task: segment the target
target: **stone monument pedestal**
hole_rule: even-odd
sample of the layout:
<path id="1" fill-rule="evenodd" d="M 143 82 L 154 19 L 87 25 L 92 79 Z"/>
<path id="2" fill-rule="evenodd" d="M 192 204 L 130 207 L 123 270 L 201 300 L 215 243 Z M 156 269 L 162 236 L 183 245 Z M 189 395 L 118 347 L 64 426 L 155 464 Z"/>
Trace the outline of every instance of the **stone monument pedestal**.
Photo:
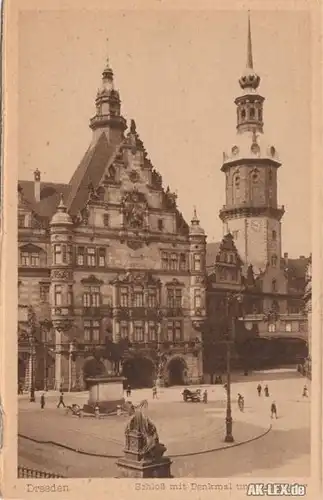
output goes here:
<path id="1" fill-rule="evenodd" d="M 123 385 L 124 377 L 119 376 L 99 375 L 101 376 L 87 378 L 86 382 L 89 388 L 89 396 L 88 403 L 84 405 L 83 410 L 88 413 L 95 413 L 95 407 L 98 406 L 101 413 L 109 413 L 114 410 L 117 410 L 117 406 L 124 404 L 123 389 Z"/>
<path id="2" fill-rule="evenodd" d="M 163 453 L 166 451 L 166 447 L 160 443 L 156 443 L 151 453 L 146 454 L 147 437 L 143 432 L 136 430 L 126 430 L 126 445 L 124 451 L 124 457 L 118 459 L 117 464 L 120 473 L 119 478 L 171 478 L 171 466 L 172 462 L 169 457 L 163 457 Z"/>
<path id="3" fill-rule="evenodd" d="M 134 460 L 123 458 L 118 459 L 117 463 L 120 473 L 119 477 L 122 478 L 172 478 L 170 470 L 172 461 L 167 457 L 161 457 L 158 462 L 152 461 L 143 461 L 139 462 Z"/>

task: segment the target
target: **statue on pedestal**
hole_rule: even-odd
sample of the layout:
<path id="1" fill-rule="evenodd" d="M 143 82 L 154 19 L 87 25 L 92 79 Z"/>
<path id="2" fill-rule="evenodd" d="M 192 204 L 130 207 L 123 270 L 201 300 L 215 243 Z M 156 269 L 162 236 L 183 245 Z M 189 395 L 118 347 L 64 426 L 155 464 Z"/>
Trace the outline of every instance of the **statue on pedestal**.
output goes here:
<path id="1" fill-rule="evenodd" d="M 125 431 L 126 437 L 126 447 L 125 451 L 131 451 L 132 446 L 130 445 L 134 444 L 137 452 L 138 452 L 142 460 L 157 460 L 161 458 L 166 451 L 166 447 L 159 442 L 159 438 L 156 427 L 151 420 L 140 411 L 136 411 L 128 423 Z M 138 438 L 138 443 L 133 439 L 136 434 Z M 138 444 L 140 445 L 138 450 Z"/>

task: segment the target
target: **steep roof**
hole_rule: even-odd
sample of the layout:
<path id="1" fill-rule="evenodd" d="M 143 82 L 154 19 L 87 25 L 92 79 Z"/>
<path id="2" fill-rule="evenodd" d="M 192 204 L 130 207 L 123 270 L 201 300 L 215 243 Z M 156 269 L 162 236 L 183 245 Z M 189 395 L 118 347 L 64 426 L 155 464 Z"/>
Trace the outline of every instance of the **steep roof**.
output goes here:
<path id="1" fill-rule="evenodd" d="M 111 163 L 115 153 L 119 148 L 115 145 L 109 145 L 108 140 L 105 133 L 103 132 L 96 143 L 89 147 L 71 179 L 69 185 L 69 194 L 66 203 L 68 211 L 71 215 L 76 215 L 79 210 L 83 208 L 87 200 L 89 193 L 88 187 L 91 183 L 94 189 L 97 187 L 101 179 L 108 164 Z"/>
<path id="2" fill-rule="evenodd" d="M 36 203 L 34 192 L 34 181 L 28 180 L 21 180 L 17 182 L 19 187 L 22 191 L 23 199 L 24 201 L 30 209 L 42 218 L 51 218 L 54 213 L 55 213 L 61 194 L 65 197 L 68 192 L 69 187 L 68 184 L 45 182 L 40 182 L 40 201 Z"/>
<path id="3" fill-rule="evenodd" d="M 207 243 L 206 248 L 206 268 L 209 268 L 214 266 L 216 262 L 216 257 L 220 249 L 221 242 L 210 242 L 212 243 Z"/>

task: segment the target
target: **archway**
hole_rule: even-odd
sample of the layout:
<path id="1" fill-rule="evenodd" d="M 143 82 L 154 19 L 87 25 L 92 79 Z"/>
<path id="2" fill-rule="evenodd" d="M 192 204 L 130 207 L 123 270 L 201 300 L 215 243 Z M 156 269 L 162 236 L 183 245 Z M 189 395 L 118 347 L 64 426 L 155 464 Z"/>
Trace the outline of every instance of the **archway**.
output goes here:
<path id="1" fill-rule="evenodd" d="M 154 364 L 152 360 L 146 357 L 138 356 L 139 357 L 134 357 L 124 360 L 122 370 L 122 374 L 126 379 L 126 383 L 128 384 L 133 388 L 137 388 L 152 387 L 154 383 L 155 377 L 155 368 Z"/>
<path id="2" fill-rule="evenodd" d="M 187 367 L 186 363 L 184 359 L 180 357 L 175 357 L 170 360 L 167 366 L 168 378 L 168 385 L 184 385 L 186 381 L 186 377 Z"/>

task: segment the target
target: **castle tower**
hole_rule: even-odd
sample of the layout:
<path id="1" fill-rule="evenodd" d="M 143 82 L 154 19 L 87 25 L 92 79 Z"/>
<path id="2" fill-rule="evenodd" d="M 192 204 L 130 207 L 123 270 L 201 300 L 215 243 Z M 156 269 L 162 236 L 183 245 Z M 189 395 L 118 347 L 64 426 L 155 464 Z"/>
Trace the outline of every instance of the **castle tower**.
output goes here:
<path id="1" fill-rule="evenodd" d="M 110 144 L 117 145 L 121 142 L 125 129 L 127 128 L 126 121 L 121 114 L 121 102 L 119 92 L 115 89 L 114 82 L 114 75 L 109 63 L 108 59 L 105 68 L 102 74 L 102 84 L 100 89 L 98 90 L 95 102 L 96 108 L 96 114 L 90 121 L 90 127 L 93 131 L 93 140 L 95 143 L 104 131 Z"/>
<path id="2" fill-rule="evenodd" d="M 189 260 L 190 282 L 190 303 L 191 319 L 194 330 L 196 334 L 195 338 L 201 341 L 203 328 L 205 323 L 206 309 L 206 238 L 205 231 L 201 228 L 199 219 L 195 208 L 189 229 L 189 234 L 190 256 Z M 198 371 L 202 372 L 202 352 L 199 352 L 198 357 Z"/>
<path id="3" fill-rule="evenodd" d="M 53 325 L 55 332 L 55 351 L 56 355 L 55 362 L 55 381 L 56 389 L 71 387 L 71 372 L 68 367 L 69 353 L 72 340 L 70 332 L 73 322 L 73 259 L 72 234 L 73 224 L 71 218 L 68 213 L 63 201 L 62 196 L 56 212 L 53 216 L 50 223 L 51 259 L 51 275 L 50 302 L 52 306 L 51 315 Z"/>
<path id="4" fill-rule="evenodd" d="M 277 172 L 280 164 L 276 149 L 271 143 L 267 141 L 264 132 L 263 110 L 264 98 L 258 92 L 260 81 L 259 75 L 254 71 L 250 22 L 250 17 L 248 23 L 247 50 L 247 61 L 246 68 L 239 81 L 242 92 L 235 100 L 237 108 L 237 120 L 236 135 L 230 150 L 223 154 L 223 164 L 221 169 L 226 175 L 226 202 L 220 212 L 220 217 L 223 222 L 224 235 L 230 231 L 235 240 L 235 244 L 241 257 L 245 264 L 252 264 L 255 272 L 265 269 L 267 265 L 279 268 L 281 253 L 281 219 L 284 213 L 284 207 L 279 207 L 277 203 Z"/>

